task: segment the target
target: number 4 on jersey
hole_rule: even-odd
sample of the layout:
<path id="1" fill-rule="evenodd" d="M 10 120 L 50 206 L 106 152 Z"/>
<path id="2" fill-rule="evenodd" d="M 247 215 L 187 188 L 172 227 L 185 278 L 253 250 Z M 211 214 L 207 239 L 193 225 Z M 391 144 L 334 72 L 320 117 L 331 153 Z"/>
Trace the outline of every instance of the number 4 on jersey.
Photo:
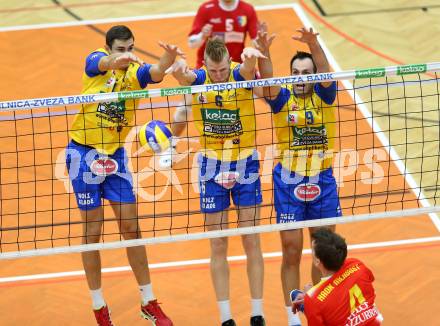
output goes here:
<path id="1" fill-rule="evenodd" d="M 352 312 L 360 305 L 366 301 L 362 292 L 360 288 L 356 283 L 349 291 L 350 303 L 351 312 Z"/>

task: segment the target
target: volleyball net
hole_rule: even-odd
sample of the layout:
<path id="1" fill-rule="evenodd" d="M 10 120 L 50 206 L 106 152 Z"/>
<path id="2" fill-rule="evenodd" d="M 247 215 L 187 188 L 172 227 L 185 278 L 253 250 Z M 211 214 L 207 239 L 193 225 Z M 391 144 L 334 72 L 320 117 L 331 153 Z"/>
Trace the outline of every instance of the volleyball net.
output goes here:
<path id="1" fill-rule="evenodd" d="M 428 63 L 317 74 L 185 87 L 149 89 L 140 91 L 79 95 L 0 102 L 0 259 L 111 248 L 281 230 L 407 216 L 429 215 L 433 223 L 440 226 L 436 212 L 440 211 L 439 173 L 440 131 L 440 98 L 438 72 L 440 63 Z M 334 147 L 330 154 L 343 216 L 302 222 L 277 223 L 274 202 L 272 173 L 280 155 L 272 113 L 268 105 L 254 93 L 251 100 L 255 108 L 256 156 L 259 161 L 263 200 L 260 218 L 253 227 L 239 228 L 237 214 L 231 205 L 227 227 L 217 231 L 207 231 L 206 215 L 200 212 L 200 195 L 198 158 L 201 153 L 198 134 L 189 115 L 188 127 L 177 143 L 177 154 L 171 168 L 161 168 L 158 155 L 139 145 L 137 132 L 142 125 L 154 119 L 170 123 L 177 107 L 182 105 L 185 96 L 210 92 L 221 94 L 225 91 L 234 93 L 241 89 L 252 89 L 276 85 L 323 82 L 337 80 L 337 96 L 332 108 L 335 114 Z M 84 223 L 81 219 L 66 166 L 66 147 L 70 140 L 69 133 L 74 117 L 83 105 L 98 103 L 110 110 L 119 103 L 140 100 L 140 104 L 128 126 L 132 127 L 124 143 L 137 201 L 137 213 L 142 239 L 123 241 L 110 205 L 103 200 L 104 218 L 101 243 L 82 245 Z M 308 141 L 315 141 L 323 131 L 305 126 L 295 129 L 294 133 L 307 132 Z"/>

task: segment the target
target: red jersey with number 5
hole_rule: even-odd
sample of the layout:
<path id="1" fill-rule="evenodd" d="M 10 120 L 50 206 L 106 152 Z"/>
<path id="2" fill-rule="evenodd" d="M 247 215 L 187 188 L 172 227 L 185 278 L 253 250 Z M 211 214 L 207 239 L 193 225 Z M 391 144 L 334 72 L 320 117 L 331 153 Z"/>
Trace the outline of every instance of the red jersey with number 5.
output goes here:
<path id="1" fill-rule="evenodd" d="M 380 325 L 383 318 L 375 306 L 375 292 L 373 286 L 374 277 L 371 271 L 360 261 L 349 257 L 344 263 L 340 270 L 334 274 L 329 278 L 324 279 L 308 291 L 304 299 L 304 310 L 309 326 L 360 326 L 373 326 Z"/>
<path id="2" fill-rule="evenodd" d="M 218 36 L 224 40 L 233 62 L 241 62 L 241 54 L 243 50 L 247 32 L 252 40 L 257 37 L 257 18 L 255 10 L 253 6 L 243 1 L 239 1 L 235 10 L 229 11 L 222 9 L 219 5 L 219 0 L 211 0 L 201 5 L 194 20 L 192 28 L 188 36 L 199 34 L 205 24 L 213 24 L 212 36 Z M 203 67 L 203 58 L 205 47 L 205 43 L 198 49 L 197 58 L 197 68 Z"/>

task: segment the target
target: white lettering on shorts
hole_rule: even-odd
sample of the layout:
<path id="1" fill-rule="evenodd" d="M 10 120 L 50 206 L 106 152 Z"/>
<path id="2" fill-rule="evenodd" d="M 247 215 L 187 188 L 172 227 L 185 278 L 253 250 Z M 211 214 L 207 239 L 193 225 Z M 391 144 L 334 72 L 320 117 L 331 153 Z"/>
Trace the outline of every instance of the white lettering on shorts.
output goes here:
<path id="1" fill-rule="evenodd" d="M 94 204 L 94 199 L 92 198 L 91 197 L 90 193 L 79 193 L 77 194 L 78 200 L 78 204 L 81 205 L 90 205 Z"/>
<path id="2" fill-rule="evenodd" d="M 206 198 L 202 198 L 202 208 L 205 209 L 214 209 L 216 208 L 215 199 L 214 197 L 204 197 Z"/>
<path id="3" fill-rule="evenodd" d="M 114 159 L 108 158 L 98 158 L 91 163 L 90 168 L 93 174 L 97 175 L 98 176 L 106 176 L 111 175 L 116 173 L 118 169 L 118 163 Z"/>
<path id="4" fill-rule="evenodd" d="M 297 199 L 305 202 L 308 201 L 312 201 L 318 198 L 321 193 L 321 189 L 319 185 L 310 183 L 305 183 L 307 184 L 303 184 L 297 185 L 294 191 L 294 194 Z"/>
<path id="5" fill-rule="evenodd" d="M 291 213 L 281 213 L 280 215 L 280 219 L 279 223 L 284 223 L 295 222 L 295 214 Z"/>

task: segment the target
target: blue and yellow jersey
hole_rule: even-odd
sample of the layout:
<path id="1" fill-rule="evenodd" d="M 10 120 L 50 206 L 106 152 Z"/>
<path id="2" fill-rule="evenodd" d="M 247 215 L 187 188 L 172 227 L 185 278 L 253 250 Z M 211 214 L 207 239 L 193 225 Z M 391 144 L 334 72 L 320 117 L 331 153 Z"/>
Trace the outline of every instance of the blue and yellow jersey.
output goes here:
<path id="1" fill-rule="evenodd" d="M 109 155 L 113 154 L 118 148 L 122 147 L 128 133 L 133 126 L 134 112 L 138 105 L 139 99 L 130 99 L 125 101 L 102 103 L 94 103 L 83 105 L 75 118 L 69 133 L 71 138 L 78 143 L 89 146 L 94 147 L 98 152 Z M 89 94 L 139 90 L 145 88 L 148 83 L 153 83 L 150 74 L 151 65 L 147 64 L 141 66 L 136 63 L 131 63 L 126 70 L 110 70 L 101 72 L 98 67 L 99 60 L 104 56 L 110 55 L 105 49 L 101 48 L 93 52 L 87 57 L 85 70 L 82 80 L 83 85 L 82 94 Z"/>
<path id="2" fill-rule="evenodd" d="M 255 149 L 255 131 L 256 127 L 255 120 L 255 112 L 252 91 L 251 89 L 240 88 L 220 91 L 211 91 L 202 93 L 194 94 L 192 107 L 194 120 L 196 128 L 200 134 L 200 142 L 203 154 L 208 157 L 223 161 L 234 161 L 248 157 L 252 154 Z M 193 85 L 212 84 L 205 66 L 200 69 L 193 70 L 198 75 Z M 230 66 L 230 73 L 228 82 L 243 81 L 244 79 L 239 73 L 240 64 L 232 62 Z"/>
<path id="3" fill-rule="evenodd" d="M 336 96 L 336 82 L 333 82 L 329 87 L 325 88 L 319 83 L 315 84 L 311 96 L 303 98 L 296 96 L 291 85 L 282 88 L 276 99 L 267 101 L 270 105 L 273 112 L 273 118 L 281 156 L 280 158 L 282 166 L 286 169 L 305 176 L 312 176 L 331 167 L 336 127 L 336 122 L 333 104 Z"/>

